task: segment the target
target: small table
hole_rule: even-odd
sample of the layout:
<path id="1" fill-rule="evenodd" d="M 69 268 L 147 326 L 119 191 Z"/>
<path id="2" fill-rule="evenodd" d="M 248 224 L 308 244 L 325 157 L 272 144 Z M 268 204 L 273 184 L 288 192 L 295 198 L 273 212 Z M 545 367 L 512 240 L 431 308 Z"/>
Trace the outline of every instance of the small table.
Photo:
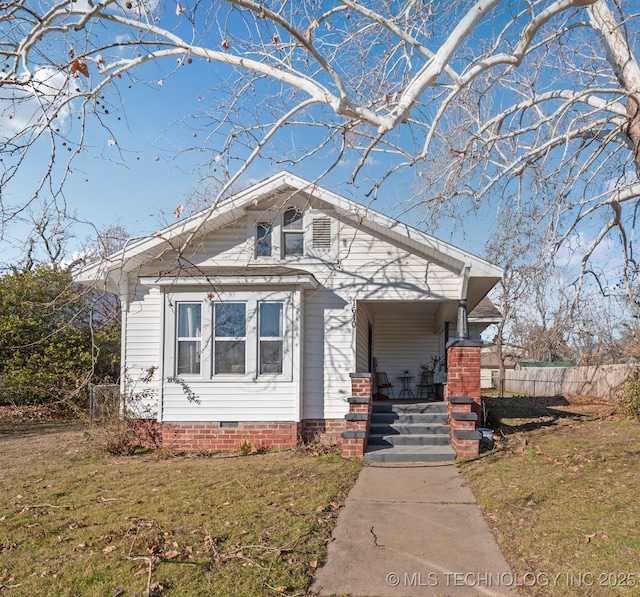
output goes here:
<path id="1" fill-rule="evenodd" d="M 411 381 L 414 377 L 408 374 L 405 374 L 397 377 L 402 383 L 402 388 L 399 394 L 399 399 L 415 399 L 415 396 L 411 389 Z"/>

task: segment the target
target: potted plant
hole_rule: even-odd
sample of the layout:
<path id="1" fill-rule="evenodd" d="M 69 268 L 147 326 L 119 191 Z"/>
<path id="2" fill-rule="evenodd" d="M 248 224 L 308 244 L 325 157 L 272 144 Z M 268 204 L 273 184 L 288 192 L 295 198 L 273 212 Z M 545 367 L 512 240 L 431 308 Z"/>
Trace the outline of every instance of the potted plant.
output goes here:
<path id="1" fill-rule="evenodd" d="M 443 358 L 439 355 L 435 355 L 431 357 L 429 365 L 421 365 L 420 367 L 422 375 L 422 383 L 427 384 L 434 384 L 434 377 L 436 372 L 442 370 L 443 366 Z"/>

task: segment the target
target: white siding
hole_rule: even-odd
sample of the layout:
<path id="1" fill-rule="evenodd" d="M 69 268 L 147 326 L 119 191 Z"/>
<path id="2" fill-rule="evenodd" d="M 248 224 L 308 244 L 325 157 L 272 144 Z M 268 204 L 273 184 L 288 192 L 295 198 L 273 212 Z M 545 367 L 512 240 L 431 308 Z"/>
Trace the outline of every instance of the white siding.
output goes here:
<path id="1" fill-rule="evenodd" d="M 162 330 L 161 313 L 162 296 L 158 289 L 137 285 L 130 289 L 126 319 L 126 330 L 124 342 L 125 367 L 123 385 L 124 394 L 130 398 L 128 404 L 136 415 L 146 417 L 155 417 L 157 413 L 158 379 L 161 374 L 160 335 Z M 156 371 L 150 379 L 146 380 L 152 367 Z"/>
<path id="2" fill-rule="evenodd" d="M 418 381 L 420 365 L 429 363 L 429 356 L 439 354 L 440 338 L 434 334 L 435 309 L 426 309 L 424 315 L 407 317 L 399 307 L 397 313 L 387 309 L 397 301 L 418 302 L 436 305 L 444 301 L 458 301 L 460 289 L 459 274 L 390 242 L 337 219 L 333 211 L 316 203 L 313 215 L 335 218 L 332 229 L 335 236 L 331 250 L 323 257 L 311 255 L 280 260 L 277 253 L 269 262 L 254 260 L 253 223 L 260 214 L 256 212 L 212 233 L 189 254 L 192 263 L 203 266 L 280 265 L 301 269 L 313 274 L 321 286 L 316 291 L 304 291 L 304 304 L 297 307 L 296 344 L 302 337 L 302 344 L 296 351 L 292 377 L 286 381 L 268 382 L 247 378 L 235 381 L 187 380 L 187 391 L 178 383 L 163 383 L 161 419 L 168 421 L 243 421 L 298 420 L 302 418 L 341 418 L 348 410 L 347 399 L 351 393 L 349 372 L 368 371 L 367 352 L 367 326 L 370 321 L 374 331 L 373 355 L 377 357 L 379 368 L 387 372 L 392 382 L 399 383 L 396 377 L 408 368 L 414 376 L 413 384 Z M 128 321 L 126 359 L 130 374 L 140 375 L 147 367 L 161 365 L 161 330 L 167 330 L 162 320 L 164 294 L 159 290 L 138 287 L 132 297 Z M 170 254 L 144 268 L 147 273 L 169 268 L 173 258 Z M 364 301 L 386 302 L 388 308 L 379 310 L 365 305 Z M 357 327 L 353 326 L 353 304 L 358 304 Z M 165 381 L 173 372 L 160 369 L 159 374 Z M 187 392 L 193 392 L 197 400 L 189 401 Z M 165 340 L 164 351 L 174 350 Z M 173 316 L 170 310 L 166 309 L 167 321 Z M 170 292 L 180 292 L 180 288 L 172 287 Z M 198 291 L 193 285 L 188 292 Z"/>
<path id="3" fill-rule="evenodd" d="M 369 352 L 369 326 L 373 327 L 372 317 L 369 306 L 363 303 L 359 303 L 357 309 L 356 345 L 356 369 L 358 373 L 366 372 L 370 372 L 370 364 L 368 360 Z"/>
<path id="4" fill-rule="evenodd" d="M 378 370 L 386 372 L 390 381 L 394 386 L 395 394 L 398 398 L 401 388 L 401 382 L 398 378 L 407 370 L 412 377 L 411 384 L 411 390 L 416 393 L 416 385 L 420 379 L 420 365 L 430 366 L 432 356 L 440 356 L 440 338 L 434 334 L 434 316 L 413 314 L 407 316 L 400 307 L 397 313 L 386 312 L 381 314 L 376 314 L 374 322 L 374 340 L 373 353 L 377 360 Z"/>
<path id="5" fill-rule="evenodd" d="M 307 294 L 304 325 L 305 329 L 304 362 L 303 418 L 338 418 L 344 416 L 348 409 L 347 399 L 350 395 L 350 380 L 349 375 L 354 369 L 352 313 L 350 305 L 338 295 L 328 290 L 323 289 Z"/>
<path id="6" fill-rule="evenodd" d="M 358 290 L 358 300 L 428 300 L 459 299 L 460 280 L 458 274 L 446 269 L 441 265 L 430 263 L 424 258 L 409 253 L 404 249 L 362 231 L 357 231 L 352 227 L 343 225 L 340 235 L 340 244 L 341 276 L 337 276 L 336 283 L 346 290 L 350 288 Z"/>
<path id="7" fill-rule="evenodd" d="M 190 289 L 183 291 L 174 288 L 166 295 L 165 350 L 167 354 L 163 390 L 162 420 L 171 422 L 200 421 L 298 421 L 300 416 L 299 400 L 300 390 L 299 376 L 300 362 L 300 305 L 295 292 L 273 290 L 258 292 L 246 287 L 217 293 L 214 302 L 241 302 L 247 304 L 246 335 L 246 374 L 215 375 L 212 369 L 212 303 L 207 296 L 207 290 Z M 175 349 L 175 305 L 181 301 L 202 302 L 202 358 L 200 374 L 175 376 L 173 353 Z M 283 302 L 284 364 L 282 375 L 257 375 L 258 304 L 263 300 Z"/>
<path id="8" fill-rule="evenodd" d="M 193 392 L 196 399 L 190 399 L 182 386 L 174 382 L 165 383 L 163 399 L 163 421 L 185 421 L 296 421 L 295 402 L 298 396 L 293 382 L 267 382 L 255 380 L 241 383 L 235 382 L 222 383 L 185 380 L 189 392 Z"/>

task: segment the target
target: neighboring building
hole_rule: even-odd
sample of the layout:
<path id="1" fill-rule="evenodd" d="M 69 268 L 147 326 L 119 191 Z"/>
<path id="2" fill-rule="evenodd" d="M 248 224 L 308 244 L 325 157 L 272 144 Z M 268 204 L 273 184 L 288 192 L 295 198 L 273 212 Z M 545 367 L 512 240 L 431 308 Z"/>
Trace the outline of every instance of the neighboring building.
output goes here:
<path id="1" fill-rule="evenodd" d="M 264 445 L 294 445 L 300 436 L 339 441 L 351 392 L 350 372 L 371 372 L 373 359 L 400 391 L 400 377 L 407 370 L 417 384 L 420 368 L 434 356 L 444 358 L 446 339 L 455 336 L 459 310 L 464 303 L 471 312 L 501 277 L 501 269 L 481 259 L 284 171 L 235 195 L 210 211 L 206 210 L 162 230 L 154 236 L 130 242 L 127 247 L 103 261 L 87 266 L 75 278 L 85 285 L 100 285 L 120 296 L 123 314 L 122 335 L 123 391 L 141 397 L 144 407 L 137 416 L 157 420 L 165 438 L 180 447 L 230 448 L 246 437 Z M 469 337 L 478 339 L 487 322 L 469 320 Z"/>
<path id="2" fill-rule="evenodd" d="M 481 350 L 481 387 L 484 389 L 494 389 L 499 387 L 500 375 L 500 360 L 495 343 L 490 345 L 483 346 Z M 521 348 L 508 344 L 503 344 L 502 349 L 502 356 L 505 370 L 514 370 L 517 360 L 522 357 L 523 351 Z"/>

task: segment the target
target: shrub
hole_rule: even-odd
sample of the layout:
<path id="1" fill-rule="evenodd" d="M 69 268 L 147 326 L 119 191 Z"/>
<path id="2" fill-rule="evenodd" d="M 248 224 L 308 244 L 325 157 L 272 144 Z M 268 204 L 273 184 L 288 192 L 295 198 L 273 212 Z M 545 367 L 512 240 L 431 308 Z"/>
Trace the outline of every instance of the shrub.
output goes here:
<path id="1" fill-rule="evenodd" d="M 21 271 L 14 269 L 0 277 L 0 404 L 37 404 L 59 400 L 73 394 L 85 399 L 79 388 L 83 388 L 90 373 L 115 381 L 119 368 L 119 333 L 117 309 L 113 298 L 95 294 L 74 284 L 68 271 L 55 270 L 46 265 L 37 265 L 33 269 Z"/>
<path id="2" fill-rule="evenodd" d="M 625 414 L 633 416 L 640 417 L 640 366 L 636 366 L 621 385 L 615 388 L 614 396 L 620 408 Z"/>

